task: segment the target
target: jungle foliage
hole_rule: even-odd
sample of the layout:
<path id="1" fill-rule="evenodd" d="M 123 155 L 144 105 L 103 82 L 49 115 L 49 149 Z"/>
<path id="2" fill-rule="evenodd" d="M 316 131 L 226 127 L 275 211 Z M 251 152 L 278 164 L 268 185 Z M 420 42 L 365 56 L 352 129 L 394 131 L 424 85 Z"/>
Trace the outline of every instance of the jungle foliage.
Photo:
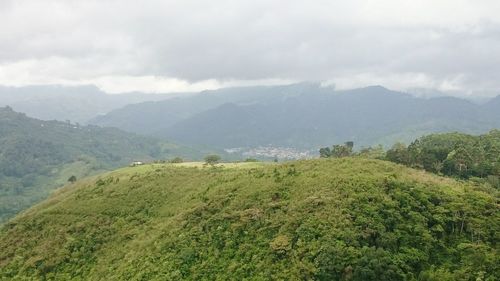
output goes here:
<path id="1" fill-rule="evenodd" d="M 354 142 L 349 142 L 319 149 L 320 158 L 338 158 L 352 156 L 367 158 L 382 159 L 401 164 L 414 168 L 421 169 L 438 174 L 455 177 L 463 179 L 472 179 L 476 181 L 483 181 L 491 183 L 495 187 L 500 188 L 500 130 L 492 130 L 488 133 L 476 136 L 460 133 L 448 133 L 427 135 L 415 140 L 408 146 L 403 143 L 395 143 L 389 150 L 385 151 L 382 146 L 371 147 L 363 148 L 357 152 L 353 150 Z"/>
<path id="2" fill-rule="evenodd" d="M 492 181 L 500 176 L 500 130 L 493 130 L 486 134 L 476 136 L 459 133 L 435 134 L 422 137 L 414 141 L 408 146 L 400 143 L 396 144 L 386 152 L 386 159 L 398 163 L 417 168 L 421 168 L 431 172 L 441 174 L 463 178 L 469 178 L 473 177 L 484 178 L 488 178 Z"/>
<path id="3" fill-rule="evenodd" d="M 0 279 L 5 280 L 365 280 L 496 280 L 500 275 L 498 247 L 500 228 L 500 213 L 498 209 L 498 191 L 485 183 L 453 180 L 385 161 L 352 157 L 291 162 L 282 164 L 244 163 L 232 167 L 184 167 L 179 164 L 159 164 L 129 167 L 71 184 L 47 200 L 5 224 L 0 230 Z"/>

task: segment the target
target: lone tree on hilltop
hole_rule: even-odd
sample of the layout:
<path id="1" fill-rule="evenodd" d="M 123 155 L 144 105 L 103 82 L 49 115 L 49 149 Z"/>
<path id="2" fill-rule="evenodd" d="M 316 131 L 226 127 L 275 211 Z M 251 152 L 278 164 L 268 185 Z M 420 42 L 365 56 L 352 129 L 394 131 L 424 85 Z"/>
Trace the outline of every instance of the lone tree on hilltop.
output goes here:
<path id="1" fill-rule="evenodd" d="M 180 157 L 176 157 L 171 160 L 170 159 L 170 163 L 182 163 L 185 161 Z"/>
<path id="2" fill-rule="evenodd" d="M 212 165 L 212 166 L 218 163 L 221 159 L 220 155 L 212 154 L 210 155 L 206 155 L 204 159 L 206 164 Z"/>
<path id="3" fill-rule="evenodd" d="M 69 182 L 73 183 L 77 181 L 77 179 L 75 175 L 73 175 L 68 179 L 68 183 Z"/>

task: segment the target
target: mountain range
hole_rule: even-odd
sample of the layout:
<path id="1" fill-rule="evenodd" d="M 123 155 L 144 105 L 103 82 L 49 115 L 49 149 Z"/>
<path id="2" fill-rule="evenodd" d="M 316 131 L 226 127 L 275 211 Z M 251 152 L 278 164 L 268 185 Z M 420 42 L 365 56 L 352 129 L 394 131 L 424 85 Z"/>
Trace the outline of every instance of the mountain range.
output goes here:
<path id="1" fill-rule="evenodd" d="M 39 85 L 33 85 L 35 86 L 13 87 L 0 86 L 0 106 L 11 106 L 15 111 L 26 113 L 28 116 L 44 120 L 55 120 L 64 121 L 69 120 L 72 122 L 85 123 L 90 119 L 94 118 L 99 115 L 124 106 L 130 104 L 148 101 L 154 101 L 166 99 L 175 96 L 175 93 L 169 94 L 146 94 L 137 92 L 118 94 L 108 94 L 93 85 L 81 86 Z"/>
<path id="2" fill-rule="evenodd" d="M 478 103 L 465 99 L 440 95 L 422 96 L 395 91 L 378 86 L 349 90 L 337 90 L 333 87 L 323 86 L 319 83 L 305 82 L 290 85 L 239 87 L 205 91 L 199 93 L 167 94 L 132 93 L 109 95 L 94 86 L 56 86 L 0 87 L 0 105 L 8 105 L 29 116 L 44 120 L 61 120 L 121 129 L 130 132 L 169 140 L 194 146 L 221 149 L 270 147 L 283 147 L 297 149 L 301 151 L 315 151 L 320 147 L 353 140 L 358 148 L 377 144 L 390 145 L 397 141 L 406 142 L 429 133 L 456 131 L 474 134 L 483 133 L 500 126 L 500 96 Z"/>
<path id="3" fill-rule="evenodd" d="M 205 145 L 222 148 L 269 146 L 280 146 L 309 149 L 353 140 L 359 147 L 380 144 L 389 145 L 397 141 L 407 142 L 425 134 L 438 132 L 459 131 L 466 133 L 479 134 L 500 126 L 500 96 L 492 99 L 482 105 L 461 98 L 449 97 L 422 98 L 376 86 L 350 90 L 338 91 L 330 87 L 324 87 L 317 83 L 302 83 L 283 86 L 253 87 L 235 88 L 207 91 L 187 97 L 179 97 L 166 100 L 129 105 L 93 119 L 90 123 L 106 127 L 115 127 L 128 131 L 165 138 L 192 145 Z"/>

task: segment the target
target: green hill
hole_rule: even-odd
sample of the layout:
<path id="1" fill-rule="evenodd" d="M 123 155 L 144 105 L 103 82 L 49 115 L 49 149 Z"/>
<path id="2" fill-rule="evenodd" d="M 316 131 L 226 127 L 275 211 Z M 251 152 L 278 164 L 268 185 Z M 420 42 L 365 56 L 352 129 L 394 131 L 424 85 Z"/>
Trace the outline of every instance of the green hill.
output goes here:
<path id="1" fill-rule="evenodd" d="M 199 152 L 182 146 L 109 128 L 104 129 L 94 126 L 85 126 L 55 121 L 43 121 L 31 118 L 6 107 L 0 109 L 0 223 L 44 198 L 55 188 L 64 185 L 73 174 L 78 178 L 126 165 L 135 160 L 142 160 L 163 159 L 176 156 L 193 157 L 201 158 Z"/>
<path id="2" fill-rule="evenodd" d="M 214 168 L 191 165 L 163 164 L 129 167 L 78 182 L 59 191 L 49 199 L 23 213 L 0 228 L 0 279 L 5 280 L 353 280 L 496 280 L 500 275 L 498 248 L 500 217 L 498 210 L 498 191 L 485 184 L 481 185 L 441 177 L 385 161 L 350 158 L 300 161 L 281 164 L 250 163 Z"/>

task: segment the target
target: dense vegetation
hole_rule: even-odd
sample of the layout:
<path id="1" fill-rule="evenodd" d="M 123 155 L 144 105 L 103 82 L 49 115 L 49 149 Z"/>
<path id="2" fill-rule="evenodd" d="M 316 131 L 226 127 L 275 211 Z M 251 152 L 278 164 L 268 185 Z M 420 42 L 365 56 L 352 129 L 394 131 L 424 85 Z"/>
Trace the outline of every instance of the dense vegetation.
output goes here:
<path id="1" fill-rule="evenodd" d="M 438 174 L 466 179 L 471 179 L 478 181 L 488 182 L 495 187 L 500 188 L 500 130 L 493 130 L 486 134 L 476 136 L 460 133 L 455 133 L 433 134 L 422 137 L 414 141 L 408 146 L 402 143 L 396 143 L 389 150 L 385 151 L 382 146 L 364 148 L 358 151 L 353 150 L 354 142 L 348 142 L 344 144 L 338 144 L 331 147 L 324 147 L 319 149 L 319 154 L 321 158 L 338 158 L 352 156 L 377 159 L 382 159 L 405 165 L 414 168 L 421 169 Z"/>
<path id="2" fill-rule="evenodd" d="M 230 166 L 190 166 L 186 163 L 150 165 L 126 168 L 78 182 L 61 190 L 51 198 L 5 224 L 0 232 L 0 279 L 11 280 L 247 280 L 460 280 L 496 280 L 500 275 L 498 247 L 500 228 L 500 214 L 498 210 L 498 191 L 486 184 L 463 182 L 430 174 L 385 161 L 347 157 L 336 159 L 322 159 L 277 164 L 249 162 Z"/>
<path id="3" fill-rule="evenodd" d="M 115 129 L 104 129 L 94 126 L 82 126 L 63 122 L 51 121 L 40 121 L 15 112 L 11 108 L 0 108 L 0 223 L 36 202 L 46 197 L 51 190 L 64 184 L 73 176 L 80 178 L 87 175 L 129 164 L 133 160 L 145 160 L 172 157 L 176 155 L 187 156 L 196 156 L 197 152 L 186 148 L 169 143 L 135 135 Z"/>
<path id="4" fill-rule="evenodd" d="M 392 148 L 387 151 L 386 159 L 398 163 L 417 168 L 422 168 L 428 171 L 440 174 L 465 178 L 475 177 L 484 178 L 488 178 L 500 188 L 499 182 L 500 170 L 500 130 L 493 130 L 487 134 L 476 136 L 459 133 L 435 134 L 422 137 L 414 141 L 408 146 L 401 144 L 395 144 Z"/>
<path id="5" fill-rule="evenodd" d="M 425 134 L 454 131 L 478 134 L 500 127 L 500 97 L 481 105 L 463 99 L 450 97 L 427 98 L 417 98 L 407 94 L 386 89 L 378 86 L 342 91 L 312 83 L 303 83 L 285 86 L 235 88 L 210 91 L 186 97 L 162 101 L 137 104 L 118 109 L 94 120 L 97 125 L 117 127 L 128 131 L 162 137 L 191 145 L 205 145 L 224 148 L 265 146 L 269 145 L 309 149 L 350 140 L 354 141 L 358 147 L 377 144 L 390 145 L 397 141 L 409 142 Z"/>

